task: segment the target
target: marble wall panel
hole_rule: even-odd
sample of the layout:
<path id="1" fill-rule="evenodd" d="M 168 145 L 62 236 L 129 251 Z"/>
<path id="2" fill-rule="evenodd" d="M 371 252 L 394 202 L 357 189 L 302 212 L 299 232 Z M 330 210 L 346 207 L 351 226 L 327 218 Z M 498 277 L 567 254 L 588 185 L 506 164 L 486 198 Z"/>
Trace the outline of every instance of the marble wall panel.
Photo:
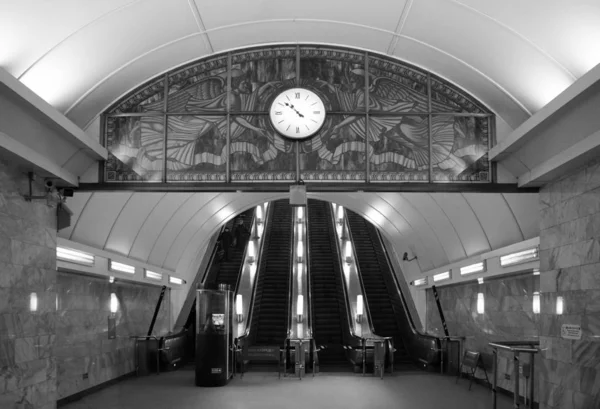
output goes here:
<path id="1" fill-rule="evenodd" d="M 540 241 L 540 273 L 552 278 L 556 273 L 556 286 L 543 294 L 541 307 L 543 323 L 540 327 L 540 339 L 544 346 L 541 356 L 543 372 L 539 378 L 540 407 L 551 408 L 596 408 L 600 398 L 600 313 L 600 159 L 560 180 L 543 187 L 540 192 L 541 226 Z M 560 331 L 563 324 L 581 325 L 582 340 L 563 339 Z M 564 315 L 556 316 L 556 300 L 559 295 L 564 298 Z"/>
<path id="2" fill-rule="evenodd" d="M 61 399 L 129 373 L 135 371 L 135 355 L 134 340 L 130 337 L 146 335 L 160 294 L 160 287 L 116 281 L 111 284 L 106 279 L 68 272 L 59 271 L 57 278 L 58 306 L 55 355 L 57 362 L 57 397 Z M 171 327 L 169 308 L 169 292 L 167 291 L 159 312 L 153 333 L 155 335 L 165 335 Z M 110 295 L 113 291 L 118 296 L 119 308 L 115 315 L 117 339 L 108 339 L 108 318 L 110 314 Z"/>
<path id="3" fill-rule="evenodd" d="M 48 207 L 45 200 L 26 201 L 23 196 L 29 189 L 27 176 L 8 162 L 0 160 L 0 409 L 25 408 L 56 408 L 56 363 L 54 355 L 54 347 L 56 340 L 55 324 L 56 274 L 56 241 L 55 208 Z M 34 291 L 37 295 L 37 311 L 30 311 L 29 297 Z M 33 183 L 33 195 L 41 195 L 46 191 L 39 181 Z"/>
<path id="4" fill-rule="evenodd" d="M 491 374 L 492 350 L 488 344 L 495 341 L 537 339 L 541 326 L 546 322 L 537 314 L 533 314 L 533 291 L 539 291 L 539 277 L 529 273 L 500 280 L 489 280 L 480 285 L 474 282 L 437 288 L 438 293 L 450 335 L 466 337 L 464 348 L 481 353 L 490 378 Z M 444 335 L 440 317 L 432 291 L 427 289 L 427 315 L 426 324 L 427 332 L 436 335 Z M 513 357 L 501 352 L 498 359 L 498 385 L 509 391 L 515 390 L 512 381 L 504 379 L 504 374 L 513 374 Z M 484 294 L 485 304 L 484 314 L 477 314 L 477 295 L 480 291 Z M 483 371 L 478 370 L 477 377 L 485 378 Z M 540 360 L 536 357 L 536 364 Z M 529 358 L 523 357 L 525 361 Z"/>

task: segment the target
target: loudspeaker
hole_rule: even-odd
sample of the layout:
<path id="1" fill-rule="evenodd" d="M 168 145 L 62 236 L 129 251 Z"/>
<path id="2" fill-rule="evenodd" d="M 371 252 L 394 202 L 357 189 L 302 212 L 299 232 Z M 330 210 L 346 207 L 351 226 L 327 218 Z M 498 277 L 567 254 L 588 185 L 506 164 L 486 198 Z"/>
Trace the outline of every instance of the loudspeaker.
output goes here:
<path id="1" fill-rule="evenodd" d="M 306 186 L 304 185 L 290 185 L 290 206 L 307 206 L 307 201 Z"/>
<path id="2" fill-rule="evenodd" d="M 70 226 L 71 224 L 71 217 L 73 213 L 64 203 L 59 203 L 57 207 L 57 231 L 59 231 Z"/>

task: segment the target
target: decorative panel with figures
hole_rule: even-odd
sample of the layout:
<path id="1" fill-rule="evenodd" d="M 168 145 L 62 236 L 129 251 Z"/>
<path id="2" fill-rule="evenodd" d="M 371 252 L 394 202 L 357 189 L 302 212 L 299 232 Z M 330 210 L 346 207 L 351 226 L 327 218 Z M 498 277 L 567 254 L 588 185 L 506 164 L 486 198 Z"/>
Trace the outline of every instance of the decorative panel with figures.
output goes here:
<path id="1" fill-rule="evenodd" d="M 105 114 L 104 136 L 109 157 L 104 166 L 104 182 L 235 183 L 273 181 L 292 182 L 300 179 L 309 182 L 419 183 L 491 182 L 491 169 L 488 154 L 492 133 L 493 115 L 486 107 L 467 93 L 431 73 L 389 57 L 351 49 L 312 45 L 253 47 L 218 55 L 190 63 L 149 81 L 115 103 Z M 276 96 L 283 91 L 294 87 L 308 88 L 322 99 L 327 112 L 325 122 L 313 137 L 299 142 L 284 138 L 275 131 L 270 121 L 269 110 Z"/>

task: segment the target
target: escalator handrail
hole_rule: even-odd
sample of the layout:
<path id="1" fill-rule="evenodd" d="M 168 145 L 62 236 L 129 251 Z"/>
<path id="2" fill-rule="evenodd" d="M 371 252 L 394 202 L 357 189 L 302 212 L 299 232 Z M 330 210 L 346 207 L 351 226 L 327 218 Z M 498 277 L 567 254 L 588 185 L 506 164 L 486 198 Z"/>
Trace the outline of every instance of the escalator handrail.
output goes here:
<path id="1" fill-rule="evenodd" d="M 256 271 L 253 284 L 252 295 L 249 306 L 248 313 L 248 317 L 245 333 L 236 339 L 238 346 L 242 339 L 244 339 L 248 337 L 252 326 L 254 309 L 254 304 L 256 296 L 258 285 L 260 266 L 262 261 L 262 257 L 264 249 L 264 245 L 266 241 L 267 228 L 271 221 L 272 215 L 272 211 L 274 206 L 270 204 L 267 209 L 267 213 L 265 214 L 264 223 L 263 236 L 260 247 L 257 251 L 256 264 Z"/>
<path id="2" fill-rule="evenodd" d="M 384 338 L 384 337 L 377 335 L 373 327 L 373 322 L 372 317 L 370 311 L 370 306 L 368 302 L 368 297 L 364 285 L 357 255 L 355 244 L 349 222 L 347 213 L 347 209 L 344 208 L 344 223 L 347 224 L 347 231 L 349 239 L 352 243 L 352 247 L 353 257 L 355 261 L 355 266 L 359 280 L 360 285 L 363 298 L 363 307 L 365 310 L 366 314 L 365 314 L 368 318 L 368 322 L 371 334 L 379 338 Z"/>
<path id="3" fill-rule="evenodd" d="M 378 229 L 375 229 L 379 243 L 385 255 L 389 270 L 391 272 L 392 280 L 395 285 L 396 289 L 402 303 L 405 315 L 410 328 L 413 334 L 421 336 L 425 338 L 435 339 L 439 343 L 439 337 L 424 333 L 418 330 L 416 326 L 412 317 L 408 311 L 408 304 L 403 293 L 394 270 L 392 267 L 393 265 L 391 261 L 389 252 L 384 244 L 382 239 L 381 234 Z"/>

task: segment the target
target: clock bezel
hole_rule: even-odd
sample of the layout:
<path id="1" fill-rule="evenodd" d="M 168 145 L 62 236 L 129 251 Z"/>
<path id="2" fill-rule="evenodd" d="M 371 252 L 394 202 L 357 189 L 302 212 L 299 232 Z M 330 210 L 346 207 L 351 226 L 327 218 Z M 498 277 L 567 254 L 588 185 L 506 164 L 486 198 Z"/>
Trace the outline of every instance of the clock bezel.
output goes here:
<path id="1" fill-rule="evenodd" d="M 291 141 L 304 141 L 314 137 L 318 134 L 324 125 L 327 118 L 327 109 L 325 105 L 325 100 L 318 93 L 311 89 L 302 87 L 291 87 L 279 92 L 273 98 L 268 110 L 269 119 L 274 130 L 283 138 L 287 139 Z M 274 105 L 276 100 L 283 94 L 292 90 L 297 90 L 308 91 L 314 94 L 320 100 L 323 107 L 324 112 L 323 117 L 323 121 L 319 127 L 310 134 L 306 136 L 302 137 L 295 137 L 286 135 L 279 131 L 273 120 L 272 115 Z"/>

